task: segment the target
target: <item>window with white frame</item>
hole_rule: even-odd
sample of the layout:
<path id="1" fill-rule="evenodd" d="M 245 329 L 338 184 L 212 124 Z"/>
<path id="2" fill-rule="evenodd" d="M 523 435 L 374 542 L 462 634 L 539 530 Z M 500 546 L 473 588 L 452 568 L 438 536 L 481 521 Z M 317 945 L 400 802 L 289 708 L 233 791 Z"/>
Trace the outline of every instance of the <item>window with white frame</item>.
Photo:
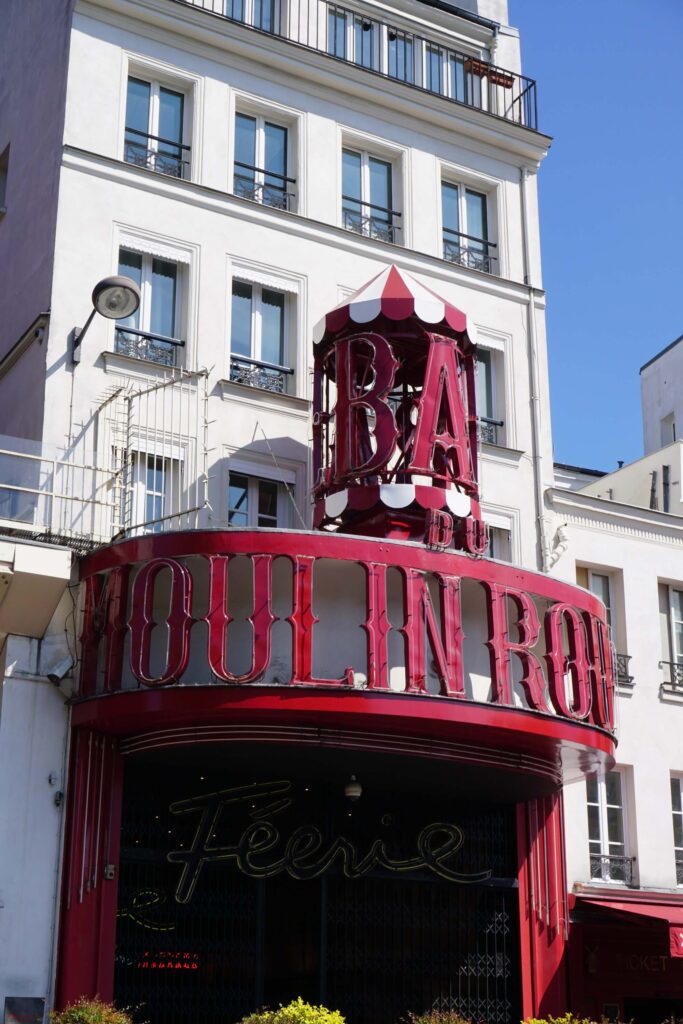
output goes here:
<path id="1" fill-rule="evenodd" d="M 606 573 L 588 569 L 588 589 L 605 604 L 607 623 L 616 652 L 617 666 L 617 682 L 624 686 L 631 686 L 633 679 L 628 672 L 630 659 L 629 655 L 623 652 L 616 624 L 616 610 L 615 606 L 617 587 L 617 582 L 612 575 Z"/>
<path id="2" fill-rule="evenodd" d="M 121 248 L 119 252 L 119 274 L 132 278 L 139 286 L 142 299 L 137 310 L 127 318 L 117 321 L 115 329 L 115 352 L 150 361 L 163 366 L 181 366 L 185 342 L 180 338 L 182 317 L 182 266 L 176 262 L 149 254 Z"/>
<path id="3" fill-rule="evenodd" d="M 296 210 L 295 178 L 289 175 L 289 131 L 287 127 L 261 115 L 237 112 L 235 118 L 235 153 L 233 177 L 233 194 L 276 208 L 291 211 Z"/>
<path id="4" fill-rule="evenodd" d="M 178 178 L 189 178 L 191 150 L 188 141 L 188 98 L 184 92 L 157 81 L 133 75 L 128 77 L 124 141 L 124 161 Z"/>
<path id="5" fill-rule="evenodd" d="M 294 299 L 285 293 L 250 281 L 235 279 L 232 286 L 231 327 L 230 350 L 230 380 L 276 393 L 286 393 L 288 380 L 294 371 L 288 364 L 289 334 L 288 326 L 291 316 L 288 306 Z"/>
<path id="6" fill-rule="evenodd" d="M 671 785 L 671 793 L 676 873 L 676 885 L 683 885 L 683 779 L 679 776 L 673 776 L 670 781 Z"/>
<path id="7" fill-rule="evenodd" d="M 225 16 L 233 20 L 243 22 L 261 31 L 280 34 L 283 17 L 282 9 L 284 0 L 225 0 Z"/>
<path id="8" fill-rule="evenodd" d="M 159 532 L 167 528 L 169 519 L 179 514 L 182 502 L 182 459 L 153 447 L 124 454 L 116 449 L 113 453 L 114 464 L 120 476 L 121 486 L 113 508 L 112 532 L 116 535 L 121 529 L 131 530 L 136 534 Z"/>
<path id="9" fill-rule="evenodd" d="M 505 443 L 504 430 L 504 421 L 500 414 L 503 369 L 503 354 L 479 345 L 476 352 L 476 407 L 479 437 L 481 441 L 488 444 L 501 445 Z"/>
<path id="10" fill-rule="evenodd" d="M 626 820 L 626 778 L 623 770 L 615 769 L 600 777 L 589 778 L 586 783 L 590 865 L 590 879 L 606 882 L 621 882 L 629 885 L 633 883 L 633 858 L 629 856 Z"/>
<path id="11" fill-rule="evenodd" d="M 509 529 L 488 525 L 488 545 L 486 556 L 500 561 L 511 562 L 511 534 Z"/>
<path id="12" fill-rule="evenodd" d="M 392 242 L 400 242 L 400 212 L 394 209 L 395 170 L 392 162 L 375 154 L 345 146 L 342 151 L 342 226 L 351 231 L 377 239 Z"/>
<path id="13" fill-rule="evenodd" d="M 461 183 L 443 180 L 441 184 L 442 236 L 443 258 L 449 261 L 465 267 L 490 273 L 497 273 L 496 244 L 490 240 L 489 226 L 488 195 Z"/>
<path id="14" fill-rule="evenodd" d="M 289 485 L 273 479 L 266 479 L 232 470 L 229 475 L 228 494 L 228 524 L 234 527 L 285 527 L 288 522 Z"/>
<path id="15" fill-rule="evenodd" d="M 668 617 L 669 661 L 663 661 L 664 668 L 668 668 L 669 676 L 668 685 L 683 692 L 683 588 L 673 586 L 669 586 L 665 589 L 668 596 Z"/>

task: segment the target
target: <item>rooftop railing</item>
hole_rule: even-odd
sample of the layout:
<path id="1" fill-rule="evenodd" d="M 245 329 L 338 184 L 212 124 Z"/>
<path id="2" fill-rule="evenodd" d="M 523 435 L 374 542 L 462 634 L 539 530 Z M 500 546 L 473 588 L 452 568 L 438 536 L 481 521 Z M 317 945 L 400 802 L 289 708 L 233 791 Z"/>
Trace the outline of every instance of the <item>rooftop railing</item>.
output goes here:
<path id="1" fill-rule="evenodd" d="M 339 5 L 328 0 L 176 0 L 244 26 L 259 33 L 274 35 L 342 62 L 355 65 L 363 70 L 423 91 L 435 93 L 456 104 L 476 108 L 488 114 L 536 130 L 537 118 L 536 82 L 527 77 L 489 63 L 476 54 L 467 54 L 452 48 L 440 39 L 415 34 L 389 22 Z"/>

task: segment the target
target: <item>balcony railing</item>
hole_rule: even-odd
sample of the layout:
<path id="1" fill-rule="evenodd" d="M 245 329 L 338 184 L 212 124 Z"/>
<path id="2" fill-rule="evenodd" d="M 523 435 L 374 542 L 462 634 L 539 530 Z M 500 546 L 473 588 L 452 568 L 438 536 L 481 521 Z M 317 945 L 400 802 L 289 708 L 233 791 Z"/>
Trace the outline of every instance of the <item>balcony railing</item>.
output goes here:
<path id="1" fill-rule="evenodd" d="M 178 366 L 178 352 L 185 346 L 185 342 L 181 340 L 125 327 L 127 328 L 116 328 L 115 337 L 115 351 L 120 354 L 140 359 L 145 359 L 162 366 L 173 367 Z"/>
<path id="2" fill-rule="evenodd" d="M 590 854 L 590 865 L 591 879 L 624 883 L 629 886 L 633 886 L 635 857 L 631 857 L 620 855 L 604 855 Z"/>
<path id="3" fill-rule="evenodd" d="M 377 205 L 360 201 L 347 196 L 342 196 L 342 218 L 343 228 L 371 238 L 394 243 L 399 242 L 398 235 L 401 229 L 396 220 L 400 217 L 400 213 Z"/>
<path id="4" fill-rule="evenodd" d="M 187 179 L 190 175 L 190 147 L 176 142 L 155 136 L 130 128 L 125 128 L 124 161 L 139 166 L 174 177 Z"/>
<path id="5" fill-rule="evenodd" d="M 629 687 L 633 687 L 633 677 L 629 672 L 629 663 L 632 657 L 623 653 L 617 653 L 616 656 L 617 681 L 620 686 Z"/>
<path id="6" fill-rule="evenodd" d="M 295 373 L 292 368 L 255 360 L 246 357 L 232 355 L 230 365 L 230 381 L 279 394 L 286 393 L 286 377 Z"/>
<path id="7" fill-rule="evenodd" d="M 663 669 L 668 677 L 664 679 L 664 685 L 674 690 L 679 690 L 683 695 L 683 663 L 677 662 L 659 661 L 659 667 Z"/>
<path id="8" fill-rule="evenodd" d="M 683 885 L 683 851 L 677 850 L 676 853 L 676 885 Z"/>
<path id="9" fill-rule="evenodd" d="M 504 427 L 504 421 L 496 420 L 486 417 L 477 417 L 477 425 L 478 437 L 480 442 L 494 445 L 499 445 L 499 435 L 498 431 Z"/>
<path id="10" fill-rule="evenodd" d="M 240 162 L 236 161 L 233 184 L 233 191 L 236 196 L 260 203 L 274 208 L 294 212 L 296 205 L 296 192 L 288 186 L 296 186 L 296 179 L 278 174 Z"/>
<path id="11" fill-rule="evenodd" d="M 251 5 L 239 0 L 177 0 L 217 16 L 239 23 L 254 31 L 278 36 L 292 43 L 320 53 L 331 59 L 355 65 L 367 72 L 397 81 L 408 87 L 440 95 L 454 104 L 476 108 L 488 114 L 537 130 L 536 83 L 531 79 L 488 63 L 478 55 L 462 53 L 442 43 L 441 39 L 417 35 L 387 21 L 354 11 L 327 0 L 255 0 Z"/>
<path id="12" fill-rule="evenodd" d="M 498 259 L 495 253 L 496 244 L 458 232 L 444 229 L 443 236 L 443 258 L 458 265 L 492 274 L 497 273 L 496 264 Z"/>

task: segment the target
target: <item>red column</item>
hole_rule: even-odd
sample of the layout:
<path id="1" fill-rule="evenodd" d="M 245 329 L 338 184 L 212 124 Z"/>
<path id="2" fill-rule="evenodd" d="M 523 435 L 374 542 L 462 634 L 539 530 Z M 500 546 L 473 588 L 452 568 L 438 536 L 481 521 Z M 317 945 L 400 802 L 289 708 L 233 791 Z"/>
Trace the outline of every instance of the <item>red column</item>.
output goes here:
<path id="1" fill-rule="evenodd" d="M 110 1001 L 113 995 L 114 963 L 123 768 L 115 740 L 86 730 L 76 730 L 73 735 L 67 810 L 67 839 L 65 848 L 57 984 L 57 1004 L 62 1007 L 82 996 L 96 996 Z"/>
<path id="2" fill-rule="evenodd" d="M 517 837 L 519 864 L 520 940 L 522 971 L 522 998 L 523 1016 L 560 1015 L 568 1010 L 567 961 L 566 952 L 569 926 L 566 881 L 562 792 L 531 801 L 517 806 Z"/>

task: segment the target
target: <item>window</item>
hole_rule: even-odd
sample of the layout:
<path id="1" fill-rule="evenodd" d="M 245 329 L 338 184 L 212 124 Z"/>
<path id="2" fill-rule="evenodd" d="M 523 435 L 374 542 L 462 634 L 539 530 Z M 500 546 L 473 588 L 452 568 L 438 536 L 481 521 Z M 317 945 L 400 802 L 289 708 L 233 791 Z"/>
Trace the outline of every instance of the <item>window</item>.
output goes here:
<path id="1" fill-rule="evenodd" d="M 240 473 L 231 472 L 229 477 L 228 498 L 228 525 L 239 527 L 271 527 L 284 526 L 287 518 L 287 486 L 275 480 L 259 478 Z"/>
<path id="2" fill-rule="evenodd" d="M 132 278 L 141 289 L 141 302 L 137 311 L 123 320 L 117 321 L 115 332 L 115 352 L 149 361 L 165 366 L 175 366 L 180 364 L 180 354 L 185 343 L 177 337 L 180 325 L 180 275 L 178 263 L 133 251 L 121 249 L 119 256 L 119 274 Z"/>
<path id="3" fill-rule="evenodd" d="M 630 885 L 633 881 L 633 858 L 628 856 L 626 837 L 624 773 L 618 769 L 606 773 L 605 777 L 588 779 L 586 783 L 590 863 L 590 879 L 610 882 L 623 882 Z"/>
<path id="4" fill-rule="evenodd" d="M 237 113 L 235 120 L 235 155 L 233 185 L 234 194 L 278 209 L 295 210 L 295 179 L 288 176 L 288 129 L 263 117 Z"/>
<path id="5" fill-rule="evenodd" d="M 683 780 L 679 777 L 671 777 L 671 792 L 676 872 L 676 885 L 683 885 Z"/>
<path id="6" fill-rule="evenodd" d="M 616 656 L 617 682 L 623 686 L 631 686 L 634 678 L 628 673 L 630 658 L 629 654 L 619 653 L 619 636 L 616 628 L 615 605 L 615 581 L 607 574 L 588 570 L 587 577 L 588 589 L 603 602 L 606 609 L 606 619 L 610 632 L 611 639 L 617 652 Z"/>
<path id="7" fill-rule="evenodd" d="M 673 412 L 662 418 L 660 422 L 660 429 L 661 447 L 665 447 L 676 441 L 676 426 L 674 413 Z"/>
<path id="8" fill-rule="evenodd" d="M 671 674 L 670 679 L 672 687 L 683 688 L 683 591 L 669 586 L 669 623 L 670 653 L 671 661 L 669 665 Z"/>
<path id="9" fill-rule="evenodd" d="M 230 357 L 230 380 L 276 393 L 285 393 L 287 379 L 294 371 L 287 366 L 287 298 L 284 293 L 259 285 L 243 281 L 235 280 L 232 287 L 232 303 Z"/>
<path id="10" fill-rule="evenodd" d="M 481 442 L 489 444 L 499 445 L 504 443 L 503 429 L 504 421 L 497 416 L 498 409 L 497 378 L 501 375 L 498 366 L 500 359 L 499 354 L 480 346 L 477 348 L 476 383 L 476 407 L 479 438 Z"/>
<path id="11" fill-rule="evenodd" d="M 327 51 L 329 55 L 345 60 L 350 59 L 359 66 L 376 70 L 379 66 L 379 48 L 381 32 L 381 26 L 366 17 L 329 4 L 327 11 Z"/>
<path id="12" fill-rule="evenodd" d="M 390 162 L 370 154 L 344 148 L 342 154 L 342 224 L 347 229 L 369 237 L 396 243 L 400 227 L 397 222 L 401 215 L 393 208 L 393 166 Z"/>
<path id="13" fill-rule="evenodd" d="M 506 562 L 511 562 L 511 538 L 509 530 L 499 527 L 488 526 L 489 541 L 488 548 L 486 553 L 487 557 Z"/>
<path id="14" fill-rule="evenodd" d="M 128 456 L 120 451 L 113 451 L 114 466 L 120 467 L 122 486 L 113 511 L 112 532 L 116 533 L 123 529 L 133 530 L 137 534 L 164 531 L 170 518 L 178 515 L 182 504 L 182 461 L 178 458 L 168 456 L 165 452 L 156 450 L 152 447 L 147 450 L 134 451 Z"/>
<path id="15" fill-rule="evenodd" d="M 272 33 L 279 33 L 281 16 L 280 5 L 280 0 L 226 0 L 225 12 L 227 17 L 236 21 L 244 22 L 261 31 Z"/>
<path id="16" fill-rule="evenodd" d="M 389 76 L 412 84 L 415 79 L 414 64 L 415 44 L 412 36 L 390 28 L 388 32 L 387 45 L 387 64 Z"/>
<path id="17" fill-rule="evenodd" d="M 186 98 L 183 93 L 152 81 L 148 81 L 135 77 L 128 77 L 124 147 L 124 161 L 178 178 L 190 178 L 190 146 L 184 143 L 186 110 Z"/>
<path id="18" fill-rule="evenodd" d="M 443 258 L 467 268 L 493 273 L 497 257 L 495 253 L 496 244 L 489 240 L 488 211 L 488 202 L 486 194 L 478 192 L 464 185 L 443 181 L 441 187 L 443 244 Z"/>

